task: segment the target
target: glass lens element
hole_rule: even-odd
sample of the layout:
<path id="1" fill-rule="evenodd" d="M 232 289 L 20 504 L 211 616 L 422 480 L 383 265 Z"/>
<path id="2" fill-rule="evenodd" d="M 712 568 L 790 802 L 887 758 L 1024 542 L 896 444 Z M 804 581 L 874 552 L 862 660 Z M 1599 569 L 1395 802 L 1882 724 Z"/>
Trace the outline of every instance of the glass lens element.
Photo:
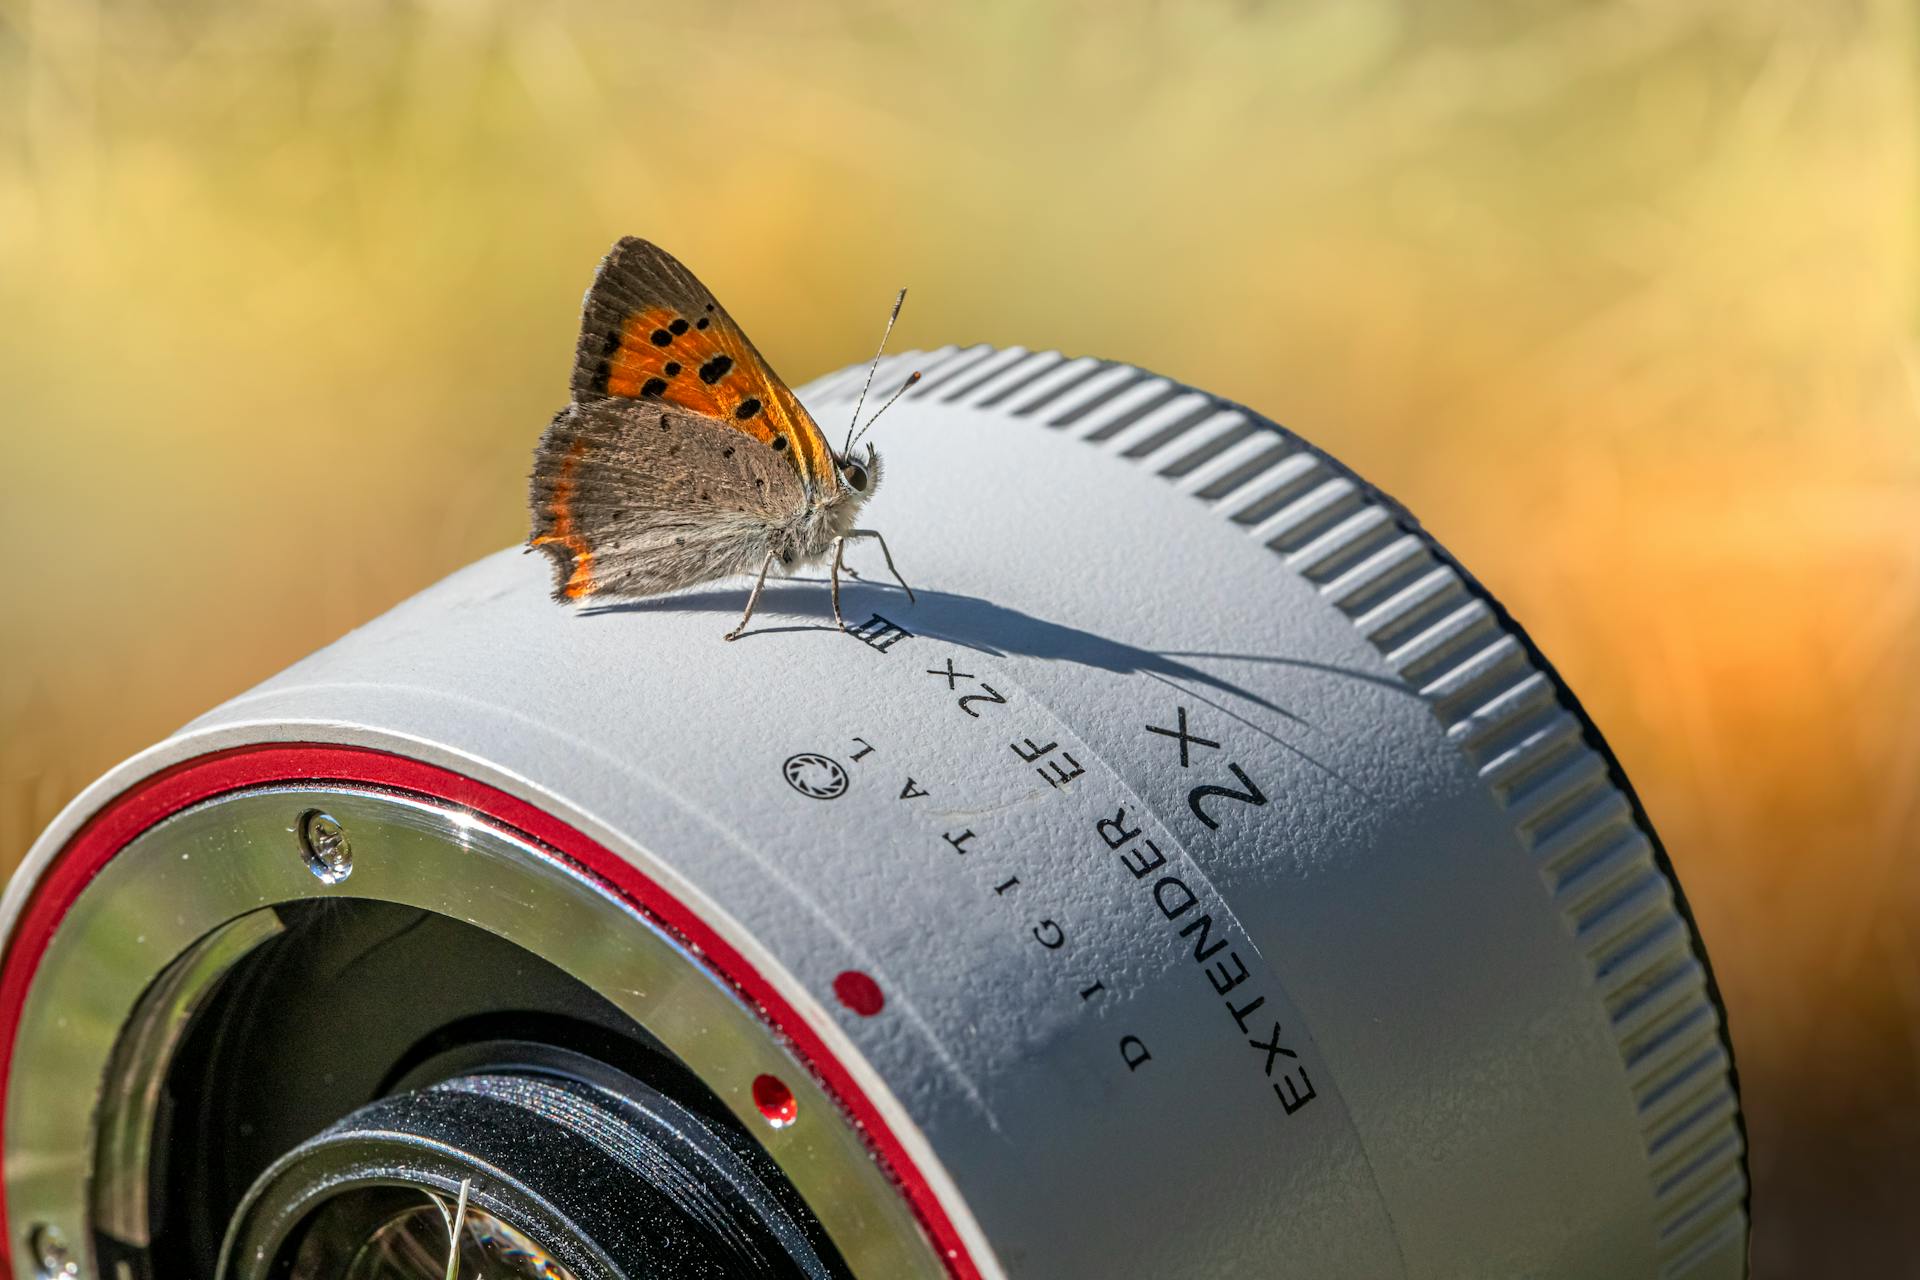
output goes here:
<path id="1" fill-rule="evenodd" d="M 573 1273 L 548 1255 L 535 1241 L 490 1213 L 468 1206 L 459 1240 L 457 1266 L 449 1273 L 449 1224 L 455 1213 L 452 1201 L 431 1194 L 413 1205 L 401 1207 L 370 1227 L 360 1215 L 320 1213 L 301 1242 L 289 1274 L 290 1280 L 444 1280 L 451 1274 L 463 1280 L 573 1280 Z M 349 1231 L 359 1239 L 342 1238 Z"/>

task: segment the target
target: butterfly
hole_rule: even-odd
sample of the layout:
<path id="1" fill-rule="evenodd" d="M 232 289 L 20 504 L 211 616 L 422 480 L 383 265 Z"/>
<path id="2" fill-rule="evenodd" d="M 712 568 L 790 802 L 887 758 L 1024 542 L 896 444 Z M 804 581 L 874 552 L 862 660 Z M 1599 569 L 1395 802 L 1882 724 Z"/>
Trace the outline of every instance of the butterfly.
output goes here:
<path id="1" fill-rule="evenodd" d="M 790 569 L 830 560 L 833 614 L 844 629 L 838 601 L 847 541 L 876 539 L 897 582 L 913 598 L 878 530 L 856 527 L 858 514 L 881 480 L 881 459 L 871 444 L 856 458 L 853 426 L 839 451 L 714 297 L 676 258 L 647 241 L 627 236 L 609 251 L 585 296 L 569 404 L 554 417 L 536 447 L 530 485 L 531 531 L 527 545 L 552 559 L 557 602 L 647 597 L 722 578 L 758 572 L 740 621 L 724 638 L 731 641 L 745 631 L 774 563 Z M 889 335 L 905 297 L 902 289 L 886 326 Z M 892 399 L 919 380 L 914 372 Z"/>

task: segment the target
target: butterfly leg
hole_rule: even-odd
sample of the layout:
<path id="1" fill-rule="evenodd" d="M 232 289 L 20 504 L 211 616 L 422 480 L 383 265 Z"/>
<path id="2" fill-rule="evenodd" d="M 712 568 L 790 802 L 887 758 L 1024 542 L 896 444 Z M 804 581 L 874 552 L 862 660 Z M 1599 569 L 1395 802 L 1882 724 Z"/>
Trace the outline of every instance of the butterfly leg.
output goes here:
<path id="1" fill-rule="evenodd" d="M 751 591 L 742 616 L 738 624 L 723 637 L 726 641 L 736 640 L 743 632 L 756 607 L 764 586 L 768 572 L 775 558 L 774 553 L 769 551 L 762 565 L 756 582 Z"/>
<path id="2" fill-rule="evenodd" d="M 849 532 L 848 538 L 869 537 L 878 542 L 889 570 L 906 593 L 910 602 L 915 602 L 914 592 L 898 572 L 885 539 L 877 530 L 867 529 L 854 529 Z"/>
<path id="3" fill-rule="evenodd" d="M 837 625 L 844 631 L 845 626 L 840 607 L 840 575 L 844 567 L 844 553 L 845 535 L 834 538 L 830 580 L 830 592 L 833 614 Z"/>

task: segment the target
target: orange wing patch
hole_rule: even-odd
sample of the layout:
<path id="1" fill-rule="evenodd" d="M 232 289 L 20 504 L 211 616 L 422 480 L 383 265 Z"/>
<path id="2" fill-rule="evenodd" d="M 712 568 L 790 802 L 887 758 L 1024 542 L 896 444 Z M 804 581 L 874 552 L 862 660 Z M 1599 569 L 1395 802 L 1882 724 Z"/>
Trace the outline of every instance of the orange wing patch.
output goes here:
<path id="1" fill-rule="evenodd" d="M 669 405 L 725 423 L 779 451 L 792 451 L 801 475 L 818 485 L 833 482 L 835 470 L 826 440 L 804 409 L 723 314 L 713 310 L 691 317 L 659 305 L 633 312 L 605 336 L 605 395 L 641 399 L 656 398 Z"/>
<path id="2" fill-rule="evenodd" d="M 801 478 L 816 494 L 835 490 L 842 484 L 827 438 L 713 295 L 684 265 L 657 246 L 631 236 L 620 239 L 601 264 L 582 306 L 582 325 L 571 383 L 574 398 L 619 397 L 661 402 L 745 433 L 788 455 Z"/>
<path id="3" fill-rule="evenodd" d="M 556 594 L 568 599 L 579 599 L 592 593 L 595 588 L 592 571 L 593 555 L 590 545 L 578 531 L 572 510 L 572 501 L 577 489 L 576 470 L 589 444 L 584 440 L 575 440 L 569 447 L 559 469 L 548 505 L 548 513 L 552 522 L 552 531 L 532 538 L 530 544 L 534 547 L 552 546 L 571 557 L 572 565 L 570 576 Z"/>

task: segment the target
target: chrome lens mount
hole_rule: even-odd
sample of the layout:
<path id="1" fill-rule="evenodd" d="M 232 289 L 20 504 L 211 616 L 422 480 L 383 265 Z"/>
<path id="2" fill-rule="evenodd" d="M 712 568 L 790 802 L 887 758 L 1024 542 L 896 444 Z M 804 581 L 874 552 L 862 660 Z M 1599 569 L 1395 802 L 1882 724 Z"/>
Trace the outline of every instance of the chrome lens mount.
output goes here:
<path id="1" fill-rule="evenodd" d="M 210 1249 L 228 1234 L 221 1276 L 297 1275 L 300 1250 L 384 1277 L 375 1255 L 403 1248 L 469 1177 L 477 1223 L 525 1236 L 560 1269 L 526 1275 L 623 1276 L 623 1260 L 686 1243 L 582 1238 L 592 1205 L 557 1215 L 538 1154 L 575 1130 L 625 1134 L 623 1154 L 588 1145 L 563 1164 L 576 1174 L 594 1151 L 632 1207 L 647 1181 L 698 1181 L 667 1161 L 646 1172 L 636 1118 L 666 1116 L 707 1143 L 699 1173 L 734 1196 L 725 1212 L 783 1242 L 780 1268 L 738 1275 L 940 1275 L 919 1227 L 846 1115 L 757 1012 L 685 946 L 608 887 L 551 852 L 462 808 L 413 796 L 349 787 L 273 787 L 225 795 L 173 816 L 139 835 L 84 887 L 43 958 L 21 1023 L 8 1116 L 14 1222 L 92 1242 L 99 1276 L 212 1274 Z M 573 1046 L 488 1057 L 461 1038 L 489 1042 L 565 1024 Z M 351 879 L 312 854 L 316 824 L 337 850 L 351 841 Z M 451 1129 L 433 1117 L 450 1103 L 463 1116 L 487 1110 L 497 1124 Z M 581 1051 L 616 1042 L 643 1083 Z M 201 1134 L 254 1135 L 275 1164 Z M 494 1276 L 509 1252 L 470 1240 Z M 423 1058 L 466 1074 L 422 1083 Z M 467 961 L 463 948 L 492 949 L 491 959 Z M 463 984 L 462 964 L 485 979 Z"/>

